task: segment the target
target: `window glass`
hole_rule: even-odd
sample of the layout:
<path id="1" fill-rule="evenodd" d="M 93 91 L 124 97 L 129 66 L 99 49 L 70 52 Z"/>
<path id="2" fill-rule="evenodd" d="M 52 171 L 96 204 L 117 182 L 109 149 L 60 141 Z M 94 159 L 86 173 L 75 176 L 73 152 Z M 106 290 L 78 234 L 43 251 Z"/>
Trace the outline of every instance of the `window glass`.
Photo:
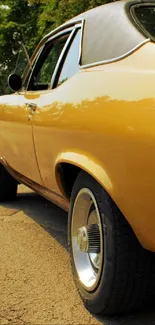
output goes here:
<path id="1" fill-rule="evenodd" d="M 147 32 L 148 33 L 154 38 L 155 38 L 155 6 L 141 6 L 136 8 L 135 9 L 135 13 L 136 17 L 139 21 L 140 23 Z"/>
<path id="2" fill-rule="evenodd" d="M 57 85 L 59 85 L 74 75 L 79 69 L 79 55 L 81 36 L 81 30 L 79 29 L 76 34 L 74 38 L 70 48 L 66 57 L 58 79 Z"/>
<path id="3" fill-rule="evenodd" d="M 29 90 L 37 90 L 46 89 L 50 88 L 50 84 L 52 76 L 61 53 L 66 42 L 68 37 L 68 35 L 66 35 L 66 36 L 54 43 L 54 44 L 49 42 L 44 49 L 36 65 L 32 78 L 30 82 Z"/>

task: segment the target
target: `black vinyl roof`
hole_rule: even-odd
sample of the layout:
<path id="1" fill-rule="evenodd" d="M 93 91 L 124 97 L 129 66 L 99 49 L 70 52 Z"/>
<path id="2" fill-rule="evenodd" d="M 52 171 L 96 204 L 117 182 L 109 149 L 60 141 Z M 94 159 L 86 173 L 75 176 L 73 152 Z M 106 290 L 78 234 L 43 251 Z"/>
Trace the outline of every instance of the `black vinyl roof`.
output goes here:
<path id="1" fill-rule="evenodd" d="M 146 2 L 147 3 L 155 3 L 155 1 L 117 1 L 107 4 L 103 5 L 79 15 L 68 22 L 73 22 L 82 19 L 84 20 L 84 28 L 82 45 L 81 62 L 82 65 L 87 65 L 108 60 L 112 60 L 125 55 L 144 42 L 148 37 L 144 35 L 145 34 L 136 27 L 131 17 L 130 12 L 130 7 L 133 5 L 142 3 Z"/>
<path id="2" fill-rule="evenodd" d="M 88 65 L 89 66 L 118 60 L 128 55 L 146 42 L 150 40 L 148 36 L 132 16 L 130 9 L 133 6 L 144 4 L 149 5 L 155 5 L 155 0 L 130 0 L 128 1 L 122 0 L 103 5 L 83 13 L 66 22 L 45 36 L 38 45 L 31 58 L 32 62 L 34 61 L 40 49 L 50 38 L 55 37 L 58 33 L 66 30 L 66 28 L 71 27 L 83 21 L 84 24 L 80 60 L 80 65 L 83 67 Z M 29 64 L 24 74 L 23 80 L 26 80 L 29 69 Z"/>

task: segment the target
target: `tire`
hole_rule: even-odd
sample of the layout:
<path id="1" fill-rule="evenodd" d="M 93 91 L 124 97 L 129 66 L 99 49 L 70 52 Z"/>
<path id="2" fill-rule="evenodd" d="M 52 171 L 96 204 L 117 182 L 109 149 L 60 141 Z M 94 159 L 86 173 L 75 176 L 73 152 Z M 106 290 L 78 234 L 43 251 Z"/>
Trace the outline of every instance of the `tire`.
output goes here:
<path id="1" fill-rule="evenodd" d="M 17 182 L 7 171 L 1 164 L 0 166 L 0 202 L 11 200 L 15 199 L 17 194 L 17 187 L 18 183 Z"/>
<path id="2" fill-rule="evenodd" d="M 139 308 L 149 297 L 151 286 L 148 279 L 151 278 L 152 263 L 154 263 L 154 254 L 143 249 L 130 226 L 122 214 L 112 200 L 100 185 L 90 176 L 84 172 L 81 172 L 76 179 L 72 192 L 70 205 L 68 225 L 68 237 L 71 265 L 75 283 L 86 308 L 91 312 L 95 314 L 110 315 L 116 315 L 130 312 Z M 101 264 L 102 256 L 101 256 L 99 265 L 101 268 L 96 269 L 96 280 L 100 269 L 100 275 L 98 280 L 90 290 L 86 284 L 88 280 L 86 277 L 82 277 L 84 273 L 79 273 L 84 264 L 83 260 L 84 254 L 88 255 L 89 259 L 86 259 L 89 264 L 90 254 L 80 251 L 81 261 L 79 255 L 80 248 L 76 248 L 76 236 L 75 232 L 80 223 L 81 217 L 86 209 L 86 205 L 82 205 L 86 197 L 79 197 L 84 190 L 88 189 L 94 196 L 98 210 L 100 219 L 100 234 L 103 235 L 103 261 Z M 80 246 L 83 237 L 82 243 L 85 244 L 84 240 L 85 236 L 82 237 L 80 232 Z M 90 264 L 92 268 L 92 261 Z M 80 203 L 78 207 L 78 202 Z"/>

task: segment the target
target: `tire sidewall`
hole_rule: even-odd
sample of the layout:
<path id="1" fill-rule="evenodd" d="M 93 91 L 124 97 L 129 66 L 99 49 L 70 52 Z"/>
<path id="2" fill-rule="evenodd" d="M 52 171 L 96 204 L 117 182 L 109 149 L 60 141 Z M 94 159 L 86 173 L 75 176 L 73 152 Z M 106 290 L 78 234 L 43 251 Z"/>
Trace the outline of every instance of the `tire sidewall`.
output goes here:
<path id="1" fill-rule="evenodd" d="M 71 199 L 69 212 L 68 229 L 68 240 L 70 255 L 72 269 L 75 283 L 78 290 L 87 308 L 91 311 L 95 313 L 99 313 L 105 309 L 109 302 L 113 286 L 114 279 L 115 273 L 115 255 L 116 257 L 115 248 L 115 244 L 113 226 L 114 224 L 113 215 L 110 203 L 110 198 L 99 184 L 90 176 L 82 172 L 78 177 L 73 188 Z M 93 292 L 89 292 L 85 290 L 80 281 L 77 273 L 73 255 L 72 246 L 71 236 L 72 214 L 75 200 L 79 192 L 83 188 L 88 188 L 93 194 L 96 200 L 101 219 L 102 230 L 104 235 L 104 251 L 103 266 L 99 282 L 97 288 Z"/>

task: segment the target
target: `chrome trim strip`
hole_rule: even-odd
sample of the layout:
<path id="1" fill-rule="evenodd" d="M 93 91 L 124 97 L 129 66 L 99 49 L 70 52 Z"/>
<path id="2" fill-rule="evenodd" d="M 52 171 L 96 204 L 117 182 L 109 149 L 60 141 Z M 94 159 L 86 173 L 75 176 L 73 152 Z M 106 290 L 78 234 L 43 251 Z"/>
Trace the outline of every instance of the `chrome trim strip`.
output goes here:
<path id="1" fill-rule="evenodd" d="M 52 37 L 45 42 L 40 49 L 37 58 L 36 56 L 36 60 L 35 64 L 34 64 L 30 74 L 29 79 L 27 84 L 28 84 L 27 90 L 29 91 L 29 84 L 31 83 L 31 79 L 33 76 L 34 71 L 36 67 L 36 65 L 39 59 L 42 54 L 43 51 L 45 47 L 48 43 L 53 41 L 53 40 L 58 38 L 70 32 L 71 32 L 72 35 L 72 29 L 74 28 L 69 27 L 71 28 L 69 28 L 65 30 L 61 31 L 57 34 Z"/>
<path id="2" fill-rule="evenodd" d="M 31 79 L 33 75 L 37 62 L 38 61 L 40 56 L 42 55 L 42 51 L 43 51 L 45 46 L 50 42 L 51 42 L 60 37 L 70 32 L 71 32 L 60 55 L 59 59 L 57 63 L 53 74 L 51 80 L 50 88 L 51 90 L 53 86 L 55 81 L 58 70 L 64 55 L 73 37 L 75 32 L 79 29 L 83 27 L 83 21 L 82 23 L 76 24 L 73 26 L 69 28 L 63 30 L 56 34 L 55 34 L 48 39 L 46 41 L 42 46 L 37 57 L 36 63 L 35 63 L 31 72 L 30 75 L 28 82 L 28 86 L 27 90 L 29 90 L 29 85 L 31 81 Z M 80 58 L 81 57 L 81 53 L 79 53 Z M 82 48 L 79 50 L 82 51 Z M 82 35 L 81 36 L 82 38 Z"/>
<path id="3" fill-rule="evenodd" d="M 106 64 L 107 64 L 119 61 L 120 60 L 125 58 L 131 54 L 146 43 L 150 41 L 150 38 L 149 38 L 145 40 L 140 43 L 131 50 L 120 56 L 112 59 L 100 61 L 101 62 L 96 62 L 89 64 L 84 65 L 80 65 L 80 69 L 83 69 L 92 67 L 101 65 Z"/>
<path id="4" fill-rule="evenodd" d="M 84 27 L 85 21 L 84 18 L 81 24 L 81 38 L 79 52 L 79 58 L 78 62 L 79 66 L 80 66 L 82 55 L 82 45 L 83 41 Z"/>
<path id="5" fill-rule="evenodd" d="M 56 39 L 59 38 L 59 37 L 64 35 L 72 31 L 73 29 L 73 27 L 71 27 L 66 29 L 62 31 L 61 31 L 57 34 L 54 35 L 47 40 L 46 41 L 44 44 L 45 47 L 47 43 L 51 42 Z"/>
<path id="6" fill-rule="evenodd" d="M 58 36 L 62 36 L 60 35 L 66 32 L 66 30 L 71 30 L 76 27 L 78 26 L 81 27 L 83 23 L 84 19 L 85 18 L 80 18 L 82 19 L 73 20 L 66 23 L 58 27 L 48 34 L 44 36 L 36 47 L 30 59 L 32 65 L 34 64 L 35 60 L 38 60 L 38 55 L 44 46 L 46 42 L 50 39 L 53 39 Z M 28 64 L 24 71 L 23 77 L 22 78 L 24 84 L 28 76 L 29 72 L 29 67 Z M 29 80 L 27 83 L 28 86 L 29 82 Z M 28 79 L 30 80 L 30 75 Z"/>
<path id="7" fill-rule="evenodd" d="M 62 51 L 58 60 L 53 74 L 51 80 L 50 89 L 52 89 L 54 85 L 58 71 L 61 63 L 69 45 L 74 35 L 77 28 L 75 28 L 73 29 L 72 27 L 72 31 L 66 42 Z"/>
<path id="8" fill-rule="evenodd" d="M 84 19 L 85 18 L 77 19 L 77 20 L 73 18 L 73 20 L 69 21 L 58 27 L 48 34 L 42 39 L 42 42 L 47 40 L 47 38 L 48 40 L 51 35 L 51 37 L 58 33 L 60 29 L 60 31 L 62 30 L 63 32 L 65 28 L 66 29 L 68 27 L 69 27 L 73 28 L 77 26 L 77 24 L 80 24 L 81 25 Z"/>

